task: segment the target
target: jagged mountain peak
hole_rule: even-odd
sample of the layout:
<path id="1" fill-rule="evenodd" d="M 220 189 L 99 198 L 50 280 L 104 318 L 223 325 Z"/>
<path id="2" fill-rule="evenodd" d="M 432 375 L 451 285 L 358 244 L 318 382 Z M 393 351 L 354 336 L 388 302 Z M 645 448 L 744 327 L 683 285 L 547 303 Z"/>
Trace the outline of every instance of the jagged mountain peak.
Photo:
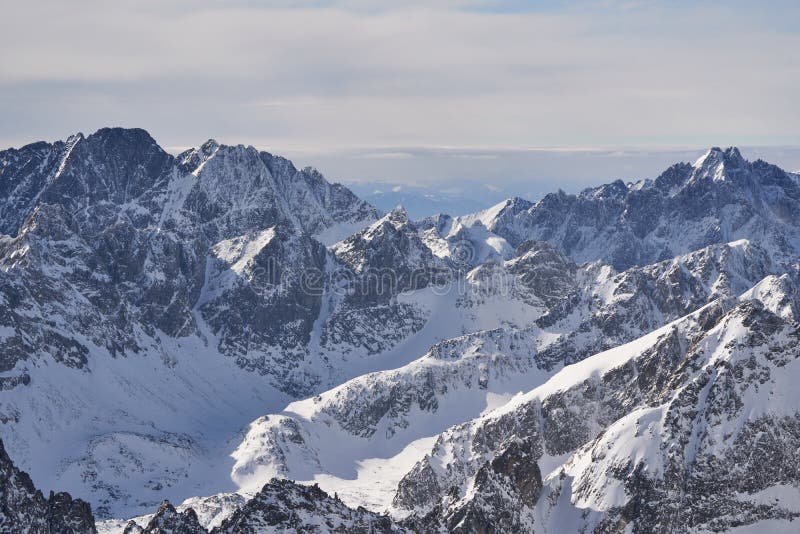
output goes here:
<path id="1" fill-rule="evenodd" d="M 530 208 L 533 203 L 530 201 L 518 196 L 513 196 L 501 202 L 502 208 L 507 209 L 515 210 L 522 209 L 526 209 Z"/>
<path id="2" fill-rule="evenodd" d="M 52 144 L 32 145 L 0 152 L 0 233 L 16 235 L 22 223 L 39 203 L 63 204 L 69 213 L 80 213 L 81 223 L 97 226 L 117 215 L 111 207 L 127 212 L 125 218 L 138 227 L 157 224 L 162 228 L 186 227 L 183 223 L 205 224 L 212 220 L 225 220 L 230 231 L 260 229 L 289 221 L 301 231 L 316 235 L 339 224 L 355 225 L 377 219 L 379 213 L 344 187 L 328 183 L 322 175 L 313 169 L 298 171 L 289 160 L 243 145 L 225 145 L 211 139 L 174 157 L 163 150 L 146 130 L 135 128 L 103 128 L 85 137 L 80 133 Z"/>
<path id="3" fill-rule="evenodd" d="M 619 178 L 613 182 L 596 187 L 587 189 L 582 193 L 591 198 L 602 200 L 603 199 L 622 199 L 629 193 L 629 186 Z"/>
<path id="4" fill-rule="evenodd" d="M 468 214 L 456 217 L 463 225 L 470 226 L 478 222 L 488 227 L 495 219 L 502 218 L 509 218 L 528 210 L 535 204 L 518 196 L 513 196 L 498 203 L 484 210 L 472 214 Z"/>
<path id="5" fill-rule="evenodd" d="M 742 171 L 748 163 L 741 154 L 738 148 L 734 147 L 729 147 L 724 150 L 718 147 L 712 147 L 692 165 L 693 170 L 691 179 L 698 179 L 709 178 L 716 181 L 721 181 L 725 180 L 729 173 Z"/>
<path id="6" fill-rule="evenodd" d="M 274 479 L 268 483 L 245 505 L 213 531 L 218 534 L 232 534 L 242 532 L 343 532 L 384 534 L 406 532 L 387 516 L 368 511 L 360 507 L 356 509 L 349 508 L 336 496 L 332 497 L 315 485 L 311 486 L 300 485 L 286 480 Z M 320 518 L 325 522 L 321 525 Z"/>
<path id="7" fill-rule="evenodd" d="M 746 237 L 763 243 L 785 262 L 800 249 L 800 231 L 794 223 L 800 215 L 800 187 L 796 178 L 777 167 L 761 161 L 751 162 L 745 160 L 736 146 L 723 149 L 714 146 L 693 164 L 679 163 L 670 167 L 656 179 L 627 184 L 620 180 L 585 190 L 577 194 L 552 193 L 526 208 L 524 203 L 507 201 L 485 211 L 458 218 L 467 226 L 479 219 L 491 231 L 516 246 L 528 239 L 548 241 L 580 263 L 600 259 L 619 270 L 660 261 L 714 244 L 730 242 Z"/>
<path id="8" fill-rule="evenodd" d="M 407 212 L 401 205 L 396 208 L 363 230 L 336 244 L 332 249 L 338 258 L 357 272 L 364 272 L 376 269 L 394 269 L 396 273 L 410 274 L 413 270 L 426 268 L 439 269 L 444 268 L 444 263 L 421 238 L 419 224 L 409 220 Z"/>
<path id="9" fill-rule="evenodd" d="M 220 145 L 215 141 L 210 139 L 204 143 L 199 147 L 192 148 L 185 151 L 178 155 L 177 159 L 182 167 L 188 172 L 195 175 L 199 172 L 202 167 L 218 150 Z"/>
<path id="10" fill-rule="evenodd" d="M 210 152 L 216 150 L 220 145 L 214 138 L 210 138 L 199 147 L 205 152 Z"/>
<path id="11" fill-rule="evenodd" d="M 406 211 L 403 207 L 398 205 L 391 211 L 370 225 L 359 234 L 349 237 L 350 241 L 359 235 L 365 242 L 370 242 L 379 237 L 384 238 L 387 234 L 393 236 L 398 236 L 402 234 L 409 234 L 415 231 Z"/>
<path id="12" fill-rule="evenodd" d="M 86 139 L 91 141 L 104 143 L 108 147 L 115 145 L 153 145 L 158 146 L 158 144 L 146 129 L 138 128 L 113 127 L 103 127 L 88 136 Z M 83 134 L 77 133 L 78 136 L 83 137 Z"/>
<path id="13" fill-rule="evenodd" d="M 166 533 L 183 534 L 205 534 L 207 531 L 200 523 L 196 512 L 191 507 L 179 512 L 175 508 L 168 500 L 163 500 L 155 514 L 145 527 L 142 527 L 132 520 L 128 523 L 122 534 L 162 534 Z"/>
<path id="14" fill-rule="evenodd" d="M 399 228 L 409 223 L 409 219 L 408 214 L 405 208 L 401 205 L 398 205 L 383 218 L 380 220 L 388 222 L 394 226 L 395 228 Z"/>
<path id="15" fill-rule="evenodd" d="M 714 164 L 728 162 L 738 162 L 745 161 L 738 147 L 732 146 L 723 149 L 717 146 L 715 146 L 710 148 L 701 156 L 697 159 L 693 165 L 694 168 L 699 168 L 708 164 Z"/>
<path id="16" fill-rule="evenodd" d="M 636 408 L 663 399 L 676 384 L 694 387 L 685 378 L 707 379 L 692 364 L 704 362 L 694 340 L 738 354 L 730 360 L 737 381 L 751 372 L 750 355 L 759 367 L 781 366 L 796 347 L 797 275 L 788 262 L 797 256 L 795 179 L 764 163 L 745 163 L 736 149 L 713 149 L 701 163 L 675 165 L 657 181 L 628 184 L 618 181 L 574 195 L 558 192 L 535 204 L 515 197 L 475 215 L 412 221 L 401 206 L 382 216 L 343 187 L 329 184 L 318 171 L 248 146 L 207 141 L 175 158 L 163 152 L 143 130 L 105 129 L 92 135 L 0 154 L 1 221 L 23 221 L 18 237 L 0 237 L 0 428 L 10 448 L 39 484 L 89 496 L 101 517 L 126 517 L 154 509 L 161 499 L 263 488 L 248 507 L 204 503 L 160 506 L 148 531 L 214 529 L 224 520 L 232 533 L 257 523 L 287 529 L 341 517 L 341 529 L 392 521 L 342 505 L 335 493 L 266 479 L 275 474 L 335 486 L 346 503 L 388 510 L 400 476 L 426 453 L 438 460 L 406 480 L 402 494 L 442 504 L 449 525 L 490 525 L 494 519 L 481 513 L 507 510 L 512 521 L 498 531 L 531 531 L 540 526 L 513 512 L 558 485 L 549 473 L 616 420 L 625 422 L 626 435 L 608 433 L 608 444 L 625 443 Z M 563 373 L 550 392 L 530 393 L 565 366 L 609 349 L 576 382 Z M 719 336 L 703 334 L 751 287 L 750 295 Z M 715 300 L 722 310 L 710 309 L 646 339 L 641 337 Z M 327 249 L 317 233 L 344 223 L 348 232 Z M 436 471 L 446 461 L 473 461 L 468 470 Z M 65 434 L 89 437 L 53 453 Z M 634 353 L 613 348 L 643 338 Z M 438 444 L 409 443 L 445 432 Z M 308 273 L 324 274 L 321 284 L 309 286 Z M 382 273 L 397 275 L 383 289 Z M 478 430 L 463 435 L 453 423 Z"/>
<path id="17" fill-rule="evenodd" d="M 85 135 L 81 132 L 77 132 L 68 136 L 65 143 L 68 145 L 74 144 L 78 142 L 82 141 L 86 139 Z M 48 143 L 45 142 L 40 142 L 47 147 Z"/>

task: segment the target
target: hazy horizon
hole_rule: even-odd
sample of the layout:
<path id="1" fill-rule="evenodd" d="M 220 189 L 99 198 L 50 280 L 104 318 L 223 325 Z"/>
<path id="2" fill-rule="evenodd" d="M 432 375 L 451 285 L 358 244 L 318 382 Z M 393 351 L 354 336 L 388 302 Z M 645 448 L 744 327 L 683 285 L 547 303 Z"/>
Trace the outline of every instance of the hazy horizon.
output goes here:
<path id="1" fill-rule="evenodd" d="M 385 211 L 402 203 L 413 217 L 418 218 L 441 212 L 457 215 L 484 209 L 505 199 L 517 196 L 533 201 L 560 189 L 570 194 L 619 179 L 628 182 L 655 178 L 674 163 L 694 161 L 711 147 L 683 148 L 551 148 L 505 149 L 401 147 L 383 147 L 340 150 L 285 150 L 271 146 L 254 147 L 288 158 L 299 168 L 310 166 L 319 170 L 328 180 L 346 185 L 359 195 Z M 751 146 L 737 145 L 745 158 L 751 160 L 762 159 L 791 172 L 800 171 L 800 146 Z M 190 146 L 165 146 L 153 132 L 148 130 L 162 148 L 176 155 Z M 220 143 L 232 144 L 225 139 L 213 137 Z M 16 146 L 36 141 L 31 138 Z M 194 146 L 198 146 L 207 140 L 202 138 Z M 51 142 L 57 139 L 37 139 Z"/>
<path id="2" fill-rule="evenodd" d="M 710 146 L 739 146 L 748 159 L 760 157 L 791 171 L 800 171 L 800 106 L 795 105 L 800 69 L 800 3 L 782 0 L 758 5 L 741 1 L 666 2 L 635 0 L 551 2 L 511 0 L 450 0 L 404 3 L 352 0 L 119 1 L 83 0 L 68 3 L 47 0 L 16 5 L 0 23 L 0 146 L 17 146 L 36 140 L 53 140 L 111 125 L 145 127 L 165 149 L 176 152 L 212 137 L 226 144 L 245 144 L 288 157 L 299 166 L 317 166 L 329 179 L 350 185 L 379 183 L 393 186 L 467 190 L 488 201 L 502 194 L 535 198 L 558 188 L 571 192 L 619 178 L 627 181 L 654 177 L 675 161 L 691 161 Z"/>

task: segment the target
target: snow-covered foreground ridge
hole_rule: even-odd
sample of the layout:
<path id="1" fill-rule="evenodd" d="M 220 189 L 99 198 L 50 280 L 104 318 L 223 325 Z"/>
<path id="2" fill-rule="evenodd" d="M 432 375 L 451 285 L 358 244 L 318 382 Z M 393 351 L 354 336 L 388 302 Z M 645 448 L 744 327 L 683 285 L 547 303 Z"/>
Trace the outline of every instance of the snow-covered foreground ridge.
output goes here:
<path id="1" fill-rule="evenodd" d="M 677 164 L 655 179 L 605 185 L 570 196 L 560 192 L 533 203 L 515 198 L 475 215 L 411 221 L 401 207 L 384 215 L 312 169 L 297 170 L 288 160 L 249 147 L 220 145 L 213 140 L 173 158 L 141 130 L 104 129 L 91 135 L 0 152 L 0 281 L 0 432 L 10 457 L 29 473 L 37 487 L 67 491 L 91 504 L 103 531 L 278 531 L 309 528 L 379 531 L 517 532 L 716 531 L 749 525 L 783 525 L 800 513 L 798 397 L 790 386 L 796 377 L 800 192 L 796 177 L 764 162 L 746 162 L 736 149 L 713 149 L 693 164 Z M 318 483 L 321 489 L 277 481 L 273 477 Z M 33 499 L 36 510 L 56 504 Z"/>

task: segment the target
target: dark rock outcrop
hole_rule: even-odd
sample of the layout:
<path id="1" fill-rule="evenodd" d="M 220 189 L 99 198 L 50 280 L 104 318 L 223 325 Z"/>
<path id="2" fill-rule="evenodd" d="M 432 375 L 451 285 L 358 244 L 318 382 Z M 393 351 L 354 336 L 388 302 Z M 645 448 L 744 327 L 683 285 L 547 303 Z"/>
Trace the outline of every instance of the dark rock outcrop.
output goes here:
<path id="1" fill-rule="evenodd" d="M 646 265 L 709 246 L 747 238 L 764 246 L 775 253 L 779 261 L 787 261 L 797 254 L 798 230 L 795 222 L 800 214 L 800 186 L 790 174 L 761 160 L 753 162 L 746 161 L 736 148 L 721 149 L 714 147 L 693 165 L 683 163 L 672 166 L 655 180 L 628 184 L 618 181 L 570 195 L 561 191 L 547 195 L 535 204 L 510 200 L 486 226 L 515 246 L 529 239 L 547 241 L 579 262 L 601 260 L 621 270 L 637 265 Z"/>
<path id="2" fill-rule="evenodd" d="M 254 534 L 264 531 L 308 533 L 321 533 L 376 534 L 405 532 L 387 516 L 368 511 L 360 507 L 356 509 L 349 508 L 336 497 L 331 497 L 317 486 L 304 486 L 285 480 L 274 479 L 263 487 L 258 493 L 239 510 L 211 532 L 215 534 Z"/>
<path id="3" fill-rule="evenodd" d="M 169 502 L 165 500 L 160 505 L 155 515 L 150 520 L 144 528 L 133 521 L 129 522 L 122 534 L 207 534 L 207 530 L 201 525 L 194 510 L 190 508 L 179 513 Z"/>
<path id="4" fill-rule="evenodd" d="M 89 504 L 79 499 L 74 499 L 67 493 L 50 493 L 47 498 L 35 488 L 28 474 L 16 468 L 7 454 L 0 440 L 0 532 L 28 532 L 38 534 L 79 534 L 96 533 L 95 522 Z"/>

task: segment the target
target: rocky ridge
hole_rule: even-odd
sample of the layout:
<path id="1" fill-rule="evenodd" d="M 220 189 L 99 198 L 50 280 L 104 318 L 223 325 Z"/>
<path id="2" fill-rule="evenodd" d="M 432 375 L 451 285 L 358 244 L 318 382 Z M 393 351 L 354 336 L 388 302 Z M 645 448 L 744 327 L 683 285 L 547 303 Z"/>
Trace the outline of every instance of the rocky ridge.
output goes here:
<path id="1" fill-rule="evenodd" d="M 480 220 L 483 225 L 515 246 L 528 239 L 547 241 L 578 261 L 602 260 L 620 270 L 664 260 L 718 243 L 747 239 L 775 252 L 777 261 L 792 261 L 798 255 L 798 231 L 795 223 L 800 205 L 800 186 L 792 174 L 761 160 L 749 163 L 734 146 L 725 150 L 714 147 L 693 164 L 681 163 L 672 166 L 655 179 L 629 183 L 618 181 L 570 195 L 561 191 L 547 195 L 536 204 L 515 198 L 474 216 L 465 217 L 466 221 Z"/>
<path id="2" fill-rule="evenodd" d="M 0 441 L 0 532 L 21 532 L 63 534 L 77 534 L 96 533 L 95 521 L 89 504 L 79 499 L 73 499 L 68 493 L 62 492 L 57 493 L 51 492 L 46 498 L 41 491 L 36 489 L 28 474 L 15 467 L 5 450 L 2 441 Z"/>
<path id="3" fill-rule="evenodd" d="M 8 448 L 44 488 L 64 487 L 91 500 L 99 517 L 156 513 L 128 526 L 130 532 L 244 530 L 484 531 L 701 532 L 792 521 L 798 514 L 797 478 L 788 466 L 795 465 L 798 401 L 789 384 L 795 372 L 799 194 L 797 177 L 764 162 L 747 162 L 736 149 L 712 149 L 695 163 L 674 165 L 655 180 L 610 184 L 571 195 L 560 192 L 533 204 L 516 198 L 478 214 L 413 221 L 399 208 L 383 216 L 342 187 L 330 184 L 318 173 L 251 147 L 230 147 L 211 141 L 176 157 L 166 153 L 142 130 L 104 129 L 92 134 L 0 152 L 0 323 L 0 430 Z M 270 480 L 278 475 L 318 486 Z"/>

